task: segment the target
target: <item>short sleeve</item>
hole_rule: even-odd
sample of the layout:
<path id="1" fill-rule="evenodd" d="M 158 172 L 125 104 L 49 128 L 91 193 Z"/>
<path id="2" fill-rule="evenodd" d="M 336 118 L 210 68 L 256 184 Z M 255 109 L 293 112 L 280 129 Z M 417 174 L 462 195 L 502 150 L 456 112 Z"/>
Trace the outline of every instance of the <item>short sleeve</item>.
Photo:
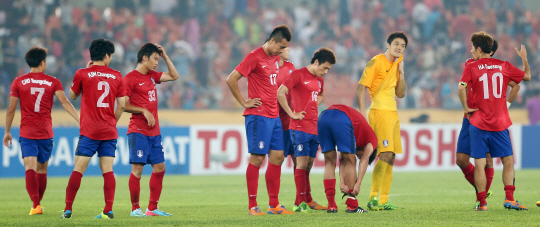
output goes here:
<path id="1" fill-rule="evenodd" d="M 290 90 L 292 90 L 300 80 L 300 75 L 297 71 L 293 71 L 289 77 L 287 78 L 283 84 L 285 86 Z"/>
<path id="2" fill-rule="evenodd" d="M 54 80 L 54 92 L 58 91 L 61 90 L 59 91 L 64 91 L 62 84 L 57 78 L 52 79 Z"/>
<path id="3" fill-rule="evenodd" d="M 10 92 L 10 96 L 17 97 L 19 97 L 19 80 L 15 79 L 12 84 Z"/>
<path id="4" fill-rule="evenodd" d="M 132 81 L 131 76 L 127 75 L 123 80 L 122 85 L 123 83 L 124 95 L 125 96 L 131 97 L 133 93 L 133 85 Z"/>
<path id="5" fill-rule="evenodd" d="M 235 69 L 238 72 L 243 76 L 246 77 L 250 74 L 257 65 L 257 58 L 256 58 L 254 53 L 251 53 L 247 55 L 243 60 Z"/>
<path id="6" fill-rule="evenodd" d="M 525 74 L 524 71 L 521 70 L 516 67 L 510 63 L 509 62 L 505 62 L 505 66 L 506 76 L 508 76 L 511 81 L 513 81 L 518 84 L 521 82 Z M 503 75 L 505 75 L 504 73 Z"/>
<path id="7" fill-rule="evenodd" d="M 126 93 L 124 84 L 122 76 L 119 72 L 117 75 L 117 78 L 119 86 L 117 92 L 116 97 L 122 97 L 126 96 Z"/>
<path id="8" fill-rule="evenodd" d="M 380 70 L 380 66 L 375 58 L 373 58 L 366 64 L 366 68 L 364 70 L 361 78 L 359 82 L 359 84 L 361 84 L 367 87 L 371 87 L 375 78 L 379 72 Z"/>
<path id="9" fill-rule="evenodd" d="M 321 77 L 318 78 L 320 85 L 320 91 L 319 95 L 323 94 L 324 90 L 324 79 Z"/>
<path id="10" fill-rule="evenodd" d="M 470 70 L 470 67 L 466 67 L 464 70 L 459 84 L 464 86 L 468 86 L 472 79 L 472 74 Z"/>
<path id="11" fill-rule="evenodd" d="M 157 84 L 161 84 L 161 81 L 160 80 L 163 73 L 164 72 L 160 72 L 150 71 L 151 73 L 151 78 L 153 78 L 154 82 Z"/>
<path id="12" fill-rule="evenodd" d="M 71 89 L 74 93 L 79 94 L 81 93 L 82 89 L 82 77 L 79 72 L 81 71 L 79 70 L 75 73 L 74 77 L 73 82 Z"/>

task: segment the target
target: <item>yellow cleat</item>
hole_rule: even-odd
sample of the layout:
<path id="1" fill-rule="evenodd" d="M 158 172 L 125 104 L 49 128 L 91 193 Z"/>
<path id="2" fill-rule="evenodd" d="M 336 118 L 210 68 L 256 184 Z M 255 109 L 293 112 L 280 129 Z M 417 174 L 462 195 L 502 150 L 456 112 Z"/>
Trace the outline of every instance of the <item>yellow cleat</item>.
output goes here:
<path id="1" fill-rule="evenodd" d="M 42 214 L 43 212 L 43 210 L 41 206 L 39 204 L 36 208 L 32 208 L 29 214 L 30 215 Z"/>

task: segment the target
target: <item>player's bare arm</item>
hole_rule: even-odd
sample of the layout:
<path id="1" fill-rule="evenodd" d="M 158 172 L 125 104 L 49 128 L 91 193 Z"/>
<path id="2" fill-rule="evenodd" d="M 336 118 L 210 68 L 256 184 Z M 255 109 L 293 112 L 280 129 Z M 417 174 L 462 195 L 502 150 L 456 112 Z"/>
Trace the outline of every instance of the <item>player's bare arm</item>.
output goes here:
<path id="1" fill-rule="evenodd" d="M 117 123 L 120 118 L 123 112 L 124 112 L 125 106 L 125 98 L 123 97 L 117 97 L 117 107 L 115 111 L 115 116 L 117 121 Z"/>
<path id="2" fill-rule="evenodd" d="M 238 71 L 234 70 L 233 71 L 228 77 L 227 76 L 226 82 L 230 89 L 232 94 L 240 105 L 245 108 L 255 108 L 259 107 L 263 104 L 262 103 L 259 98 L 252 98 L 254 99 L 249 98 L 246 100 L 243 98 L 238 86 L 238 82 L 243 76 Z"/>
<path id="3" fill-rule="evenodd" d="M 145 118 L 146 118 L 148 125 L 148 126 L 153 127 L 155 124 L 155 118 L 152 113 L 145 108 L 132 105 L 129 102 L 129 96 L 124 96 L 125 100 L 125 105 L 124 112 L 133 113 L 137 114 L 142 113 Z"/>
<path id="4" fill-rule="evenodd" d="M 69 92 L 70 93 L 70 97 L 72 100 L 76 100 L 79 96 L 80 94 L 75 93 L 74 90 L 73 92 L 71 88 Z"/>
<path id="5" fill-rule="evenodd" d="M 320 105 L 322 102 L 324 97 L 323 94 L 319 94 L 318 97 L 317 102 L 317 106 L 321 106 Z"/>
<path id="6" fill-rule="evenodd" d="M 357 99 L 357 100 L 359 108 L 359 112 L 367 119 L 366 114 L 365 98 L 365 94 L 367 87 L 364 85 L 360 84 L 359 83 L 356 91 Z"/>
<path id="7" fill-rule="evenodd" d="M 361 154 L 361 157 L 358 152 L 357 155 L 360 160 L 360 161 L 358 165 L 358 175 L 357 180 L 355 183 L 352 194 L 356 196 L 359 194 L 361 183 L 366 172 L 369 164 L 369 159 L 373 152 L 374 152 L 373 145 L 370 143 L 368 143 Z"/>
<path id="8" fill-rule="evenodd" d="M 10 130 L 14 117 L 18 101 L 18 97 L 16 97 L 10 96 L 9 104 L 6 115 L 6 122 L 5 133 L 3 139 L 3 144 L 9 149 L 12 144 L 12 136 L 10 132 Z"/>
<path id="9" fill-rule="evenodd" d="M 398 98 L 402 98 L 405 96 L 406 90 L 406 83 L 404 73 L 404 63 L 402 59 L 399 64 L 398 66 L 400 78 L 396 87 L 396 95 Z"/>
<path id="10" fill-rule="evenodd" d="M 510 81 L 508 85 L 511 87 L 511 90 L 507 100 L 507 107 L 511 106 L 510 105 L 514 100 L 517 96 L 519 92 L 520 88 L 520 85 L 514 82 L 515 81 Z"/>
<path id="11" fill-rule="evenodd" d="M 303 119 L 306 112 L 304 111 L 296 113 L 297 112 L 292 111 L 289 105 L 287 100 L 286 95 L 289 91 L 289 90 L 285 85 L 281 85 L 278 90 L 278 101 L 281 106 L 286 113 L 293 119 L 297 120 L 301 120 Z"/>
<path id="12" fill-rule="evenodd" d="M 470 118 L 470 116 L 473 112 L 479 110 L 477 109 L 472 109 L 468 107 L 467 102 L 467 85 L 460 83 L 459 87 L 458 85 L 458 90 L 459 98 L 461 102 L 464 112 L 467 116 L 467 118 Z"/>
<path id="13" fill-rule="evenodd" d="M 522 60 L 524 67 L 524 72 L 525 74 L 522 80 L 526 81 L 530 81 L 531 77 L 531 73 L 527 58 L 527 53 L 526 49 L 524 45 L 521 45 L 521 49 L 519 51 L 516 47 L 515 49 L 518 55 Z"/>
<path id="14" fill-rule="evenodd" d="M 69 101 L 65 95 L 64 91 L 59 90 L 55 92 L 55 96 L 57 97 L 61 104 L 64 109 L 76 120 L 79 125 L 80 122 L 80 118 L 74 107 L 70 101 Z"/>
<path id="15" fill-rule="evenodd" d="M 168 72 L 163 72 L 160 78 L 160 82 L 164 82 L 177 80 L 179 77 L 179 75 L 172 62 L 166 53 L 164 49 L 161 45 L 156 44 L 156 45 L 161 51 L 161 52 L 160 56 L 164 59 L 166 63 L 168 68 Z"/>

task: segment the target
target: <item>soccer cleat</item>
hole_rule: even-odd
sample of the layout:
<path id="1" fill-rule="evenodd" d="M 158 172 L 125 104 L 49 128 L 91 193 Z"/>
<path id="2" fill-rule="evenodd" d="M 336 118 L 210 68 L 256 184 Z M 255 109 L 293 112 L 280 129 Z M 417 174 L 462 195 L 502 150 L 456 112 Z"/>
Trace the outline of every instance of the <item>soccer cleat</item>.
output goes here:
<path id="1" fill-rule="evenodd" d="M 474 210 L 475 209 L 476 210 L 480 205 L 480 201 L 476 201 L 475 204 Z"/>
<path id="2" fill-rule="evenodd" d="M 147 217 L 148 216 L 172 216 L 172 214 L 166 213 L 158 209 L 151 211 L 148 210 L 148 207 L 145 213 Z"/>
<path id="3" fill-rule="evenodd" d="M 507 200 L 505 199 L 504 207 L 507 209 L 523 210 L 527 210 L 528 212 L 528 208 L 520 204 L 519 201 L 513 201 Z"/>
<path id="4" fill-rule="evenodd" d="M 31 210 L 29 214 L 30 215 L 42 214 L 43 212 L 43 210 L 41 206 L 39 205 L 35 208 L 31 208 Z"/>
<path id="5" fill-rule="evenodd" d="M 346 209 L 346 213 L 366 213 L 369 211 L 367 210 L 366 210 L 360 207 L 356 207 L 355 209 L 350 209 L 348 206 Z"/>
<path id="6" fill-rule="evenodd" d="M 285 207 L 285 206 L 279 204 L 274 208 L 270 206 L 269 207 L 267 213 L 270 214 L 294 214 L 295 212 L 287 210 Z M 307 204 L 306 205 L 307 207 Z"/>
<path id="7" fill-rule="evenodd" d="M 130 216 L 133 217 L 146 217 L 148 216 L 144 213 L 142 211 L 139 207 L 138 209 L 132 211 Z"/>
<path id="8" fill-rule="evenodd" d="M 377 198 L 375 197 L 373 197 L 368 203 L 367 205 L 368 209 L 372 211 L 376 211 L 384 209 L 379 203 Z"/>
<path id="9" fill-rule="evenodd" d="M 252 207 L 249 211 L 249 215 L 265 215 L 265 213 L 264 213 L 260 210 L 258 206 L 254 206 L 256 207 Z"/>
<path id="10" fill-rule="evenodd" d="M 293 208 L 293 212 L 312 212 L 315 210 L 311 209 L 311 208 L 307 203 L 303 202 L 301 204 L 297 206 L 296 204 Z"/>
<path id="11" fill-rule="evenodd" d="M 382 205 L 382 210 L 389 210 L 404 209 L 403 207 L 397 207 L 397 206 L 392 204 L 389 202 L 385 203 L 387 204 Z"/>
<path id="12" fill-rule="evenodd" d="M 491 190 L 489 190 L 486 195 L 486 199 L 491 197 L 493 194 Z"/>
<path id="13" fill-rule="evenodd" d="M 306 204 L 313 210 L 327 210 L 327 207 L 323 206 L 319 204 L 315 201 L 313 201 L 309 203 Z"/>
<path id="14" fill-rule="evenodd" d="M 98 215 L 95 217 L 93 218 L 96 219 L 112 219 L 114 218 L 113 211 L 109 211 L 108 213 L 103 213 L 103 212 Z"/>
<path id="15" fill-rule="evenodd" d="M 480 206 L 475 209 L 475 211 L 488 211 L 487 204 L 482 205 L 484 206 Z"/>
<path id="16" fill-rule="evenodd" d="M 337 213 L 338 212 L 337 207 L 330 207 L 327 209 L 327 213 Z"/>
<path id="17" fill-rule="evenodd" d="M 72 215 L 72 214 L 71 210 L 66 210 L 68 211 L 61 211 L 63 212 L 63 216 L 62 214 L 61 218 L 66 219 L 70 219 Z"/>

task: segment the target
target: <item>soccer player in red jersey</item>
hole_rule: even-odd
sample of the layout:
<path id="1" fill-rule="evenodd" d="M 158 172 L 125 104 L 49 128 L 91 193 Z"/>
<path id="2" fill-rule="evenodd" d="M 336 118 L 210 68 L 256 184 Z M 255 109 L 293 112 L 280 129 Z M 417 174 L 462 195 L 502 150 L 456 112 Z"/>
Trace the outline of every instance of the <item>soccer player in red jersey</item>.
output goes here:
<path id="1" fill-rule="evenodd" d="M 504 207 L 508 209 L 528 210 L 513 198 L 515 188 L 514 184 L 513 153 L 508 128 L 512 123 L 509 117 L 506 101 L 506 93 L 509 82 L 513 81 L 518 84 L 523 80 L 528 81 L 531 77 L 527 59 L 526 49 L 522 44 L 521 51 L 516 50 L 525 64 L 525 72 L 518 69 L 510 63 L 489 57 L 493 43 L 493 38 L 485 32 L 475 32 L 471 38 L 472 45 L 471 54 L 476 61 L 469 64 L 465 67 L 459 86 L 459 97 L 465 113 L 470 119 L 471 157 L 475 158 L 475 171 L 474 177 L 477 190 L 477 200 L 481 202 L 476 211 L 487 211 L 486 193 L 486 176 L 484 171 L 486 164 L 486 153 L 490 153 L 492 157 L 500 157 L 503 164 L 503 180 L 506 196 Z M 470 108 L 467 103 L 467 86 L 472 86 L 472 100 L 476 105 L 476 109 Z"/>
<path id="2" fill-rule="evenodd" d="M 72 214 L 72 206 L 81 182 L 82 177 L 92 156 L 97 152 L 104 181 L 104 188 L 105 206 L 103 212 L 94 218 L 101 219 L 110 219 L 114 218 L 112 209 L 116 184 L 113 169 L 113 164 L 118 136 L 116 125 L 124 110 L 125 104 L 123 80 L 121 73 L 108 67 L 115 49 L 111 41 L 100 38 L 93 41 L 89 47 L 91 60 L 85 68 L 77 70 L 74 76 L 73 84 L 70 90 L 70 98 L 74 100 L 81 96 L 81 108 L 80 135 L 75 155 L 75 163 L 74 170 L 71 175 L 66 190 L 65 208 L 62 218 L 71 218 Z M 115 111 L 115 99 L 117 107 Z"/>
<path id="3" fill-rule="evenodd" d="M 178 80 L 179 75 L 164 49 L 159 45 L 151 43 L 146 43 L 140 49 L 137 55 L 137 65 L 136 69 L 126 75 L 124 79 L 125 95 L 126 106 L 124 111 L 132 114 L 127 134 L 130 146 L 130 162 L 132 165 L 132 170 L 129 181 L 129 188 L 131 196 L 132 209 L 131 216 L 134 217 L 157 216 L 172 216 L 160 210 L 157 207 L 162 188 L 162 184 L 165 171 L 164 156 L 158 117 L 158 105 L 156 91 L 156 84 L 163 82 Z M 151 164 L 153 169 L 149 184 L 150 188 L 150 199 L 148 207 L 144 214 L 139 206 L 140 190 L 140 181 L 144 165 Z M 169 72 L 155 72 L 160 56 L 164 59 L 167 65 Z"/>
<path id="4" fill-rule="evenodd" d="M 294 164 L 295 169 L 296 167 L 296 160 L 294 154 L 294 149 L 290 137 L 289 124 L 291 119 L 281 106 L 279 106 L 279 117 L 281 121 L 282 125 L 284 140 L 284 157 L 290 156 Z M 279 69 L 276 80 L 278 87 L 282 85 L 289 77 L 291 73 L 295 70 L 294 64 L 288 61 L 289 57 L 289 49 L 287 46 L 280 55 L 279 65 Z M 290 106 L 291 105 L 290 100 L 291 95 L 288 93 L 285 95 Z"/>
<path id="5" fill-rule="evenodd" d="M 246 173 L 249 201 L 249 215 L 264 215 L 257 205 L 257 196 L 259 172 L 260 167 L 266 155 L 270 156 L 265 176 L 269 198 L 269 205 L 268 214 L 293 214 L 294 212 L 286 210 L 284 206 L 279 204 L 278 196 L 280 187 L 281 166 L 284 160 L 284 150 L 282 126 L 279 117 L 279 109 L 277 99 L 277 76 L 279 69 L 279 56 L 288 45 L 292 38 L 292 34 L 286 24 L 274 28 L 264 45 L 248 54 L 229 76 L 226 81 L 233 95 L 240 105 L 245 108 L 244 115 L 250 158 Z M 248 99 L 244 99 L 238 87 L 238 82 L 242 77 L 246 77 L 248 81 Z"/>
<path id="6" fill-rule="evenodd" d="M 25 59 L 30 69 L 30 73 L 21 76 L 14 79 L 10 93 L 9 105 L 7 110 L 5 134 L 3 138 L 3 144 L 9 148 L 12 143 L 12 137 L 10 130 L 14 117 L 17 104 L 20 98 L 21 108 L 21 122 L 19 136 L 19 141 L 26 173 L 26 189 L 33 203 L 30 213 L 30 215 L 39 214 L 43 212 L 40 203 L 46 190 L 48 161 L 50 157 L 53 146 L 53 132 L 51 114 L 51 110 L 53 103 L 53 96 L 56 96 L 66 111 L 79 123 L 79 117 L 76 111 L 65 95 L 61 83 L 57 78 L 44 74 L 47 65 L 46 60 L 47 52 L 44 48 L 34 47 L 29 50 L 25 55 Z"/>
<path id="7" fill-rule="evenodd" d="M 457 148 L 456 163 L 462 171 L 467 181 L 475 188 L 474 177 L 474 165 L 470 161 L 470 156 L 471 152 L 469 131 L 470 125 L 469 120 L 465 114 L 464 116 L 461 130 L 458 137 Z M 486 188 L 487 193 L 486 198 L 493 196 L 490 187 L 494 176 L 493 161 L 491 156 L 488 152 L 486 155 L 486 163 L 485 172 L 487 181 Z M 507 107 L 509 108 L 511 104 L 516 97 L 520 89 L 520 85 L 510 80 L 509 86 L 512 88 L 508 96 Z M 467 105 L 471 108 L 476 108 L 472 98 L 472 87 L 469 87 L 467 91 Z M 490 56 L 493 57 L 498 47 L 498 42 L 494 40 Z M 472 57 L 465 62 L 465 66 L 475 61 Z M 476 201 L 475 208 L 479 206 L 480 201 Z"/>
<path id="8" fill-rule="evenodd" d="M 278 91 L 278 99 L 281 106 L 287 114 L 292 118 L 289 127 L 291 139 L 294 149 L 296 159 L 295 180 L 297 190 L 295 205 L 292 211 L 299 212 L 310 212 L 312 206 L 322 210 L 327 208 L 317 204 L 311 197 L 307 198 L 307 191 L 310 191 L 309 178 L 309 173 L 313 164 L 319 146 L 317 129 L 318 107 L 323 100 L 324 82 L 323 77 L 331 68 L 337 62 L 333 51 L 325 47 L 319 49 L 314 53 L 309 66 L 293 71 L 290 76 L 280 87 Z M 291 95 L 291 100 L 293 108 L 290 107 L 286 95 L 290 91 Z"/>
<path id="9" fill-rule="evenodd" d="M 346 203 L 346 213 L 364 213 L 368 211 L 358 206 L 358 202 L 356 198 L 360 190 L 360 186 L 368 166 L 372 163 L 376 156 L 377 138 L 374 132 L 362 114 L 354 108 L 344 105 L 333 105 L 321 113 L 317 125 L 319 133 L 319 139 L 325 159 L 325 164 L 324 181 L 325 191 L 328 201 L 327 213 L 337 213 L 337 205 L 335 202 L 335 183 L 336 185 L 335 172 L 337 155 L 336 150 L 340 152 L 340 190 L 348 196 Z M 356 175 L 356 156 L 360 160 L 358 167 L 358 178 Z"/>

